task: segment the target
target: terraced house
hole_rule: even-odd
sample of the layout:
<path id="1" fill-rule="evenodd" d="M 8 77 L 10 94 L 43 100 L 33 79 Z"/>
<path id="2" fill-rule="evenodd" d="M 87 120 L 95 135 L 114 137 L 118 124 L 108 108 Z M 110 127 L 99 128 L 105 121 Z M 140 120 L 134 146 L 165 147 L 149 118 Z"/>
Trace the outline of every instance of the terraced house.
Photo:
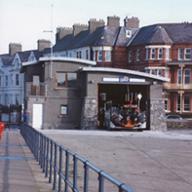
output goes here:
<path id="1" fill-rule="evenodd" d="M 96 61 L 97 62 L 97 66 L 102 67 L 108 67 L 127 68 L 127 55 L 126 44 L 130 41 L 131 37 L 135 34 L 139 27 L 139 21 L 137 17 L 127 18 L 127 16 L 124 20 L 124 25 L 120 27 L 120 18 L 116 16 L 108 16 L 107 19 L 107 25 L 103 20 L 89 19 L 88 25 L 82 24 L 74 24 L 72 28 L 65 28 L 67 27 L 57 29 L 56 40 L 56 44 L 53 48 L 55 56 L 61 56 L 77 58 Z"/>
<path id="2" fill-rule="evenodd" d="M 127 65 L 129 69 L 132 69 L 141 71 L 145 71 L 151 74 L 159 75 L 171 78 L 170 79 L 170 82 L 164 84 L 164 89 L 165 109 L 167 113 L 178 113 L 185 117 L 190 117 L 192 114 L 192 23 L 173 23 L 169 24 L 157 24 L 144 27 L 140 28 L 138 33 L 128 45 L 128 61 Z"/>
<path id="3" fill-rule="evenodd" d="M 33 62 L 37 61 L 39 57 L 44 53 L 42 52 L 45 48 L 50 47 L 50 42 L 46 40 L 39 40 L 38 43 L 38 49 L 36 50 L 22 51 L 22 45 L 17 43 L 10 43 L 9 46 L 9 53 L 0 55 L 0 104 L 4 106 L 17 105 L 23 105 L 24 103 L 24 76 L 20 71 L 23 62 Z"/>

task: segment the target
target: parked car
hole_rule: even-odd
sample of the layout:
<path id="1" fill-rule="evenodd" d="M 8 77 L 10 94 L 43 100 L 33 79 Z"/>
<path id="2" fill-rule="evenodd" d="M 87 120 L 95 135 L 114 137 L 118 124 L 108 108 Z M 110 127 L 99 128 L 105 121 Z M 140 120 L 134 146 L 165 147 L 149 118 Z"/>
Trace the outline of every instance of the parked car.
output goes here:
<path id="1" fill-rule="evenodd" d="M 176 119 L 180 120 L 183 119 L 180 115 L 174 114 L 170 115 L 168 115 L 167 114 L 166 119 Z"/>

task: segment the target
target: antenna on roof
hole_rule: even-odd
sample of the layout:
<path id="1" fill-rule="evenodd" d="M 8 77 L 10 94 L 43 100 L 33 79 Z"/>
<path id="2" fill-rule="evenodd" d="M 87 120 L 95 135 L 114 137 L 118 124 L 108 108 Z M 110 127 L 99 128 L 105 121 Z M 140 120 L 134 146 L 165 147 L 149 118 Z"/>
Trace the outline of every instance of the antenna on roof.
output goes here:
<path id="1" fill-rule="evenodd" d="M 50 43 L 51 41 L 50 48 L 50 69 L 49 73 L 51 74 L 49 74 L 51 79 L 53 75 L 52 74 L 52 67 L 53 61 L 52 63 L 53 51 L 53 31 L 54 33 L 53 28 L 53 12 L 54 4 L 51 4 L 51 10 L 50 25 L 50 30 L 45 30 L 42 32 L 50 33 L 51 35 L 50 40 L 51 38 Z"/>

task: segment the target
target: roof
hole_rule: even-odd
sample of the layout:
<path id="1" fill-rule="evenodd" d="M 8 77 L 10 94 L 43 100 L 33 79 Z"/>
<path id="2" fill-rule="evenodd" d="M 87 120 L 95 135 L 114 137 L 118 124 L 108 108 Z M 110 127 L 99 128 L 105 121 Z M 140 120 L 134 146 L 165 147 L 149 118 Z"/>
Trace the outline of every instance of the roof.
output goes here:
<path id="1" fill-rule="evenodd" d="M 39 62 L 52 61 L 60 61 L 67 62 L 80 63 L 82 64 L 95 66 L 97 64 L 95 63 L 97 62 L 83 59 L 72 58 L 68 57 L 40 57 L 38 61 L 34 62 L 35 61 L 27 62 L 23 62 L 22 65 L 24 67 L 26 66 L 38 64 Z"/>
<path id="2" fill-rule="evenodd" d="M 84 67 L 79 70 L 83 71 L 92 72 L 97 72 L 114 73 L 121 73 L 127 75 L 134 75 L 140 77 L 152 79 L 156 81 L 167 82 L 171 81 L 169 80 L 171 79 L 160 76 L 150 74 L 143 72 L 131 70 L 115 68 L 101 67 Z"/>
<path id="3" fill-rule="evenodd" d="M 126 45 L 128 41 L 129 38 L 126 37 L 126 32 L 125 27 L 116 27 L 102 26 L 104 27 L 99 27 L 93 32 L 91 34 L 89 30 L 82 31 L 79 34 L 75 36 L 72 34 L 67 35 L 57 42 L 55 46 L 53 47 L 53 51 L 56 52 L 60 51 L 76 49 L 78 48 L 92 46 L 114 46 L 116 42 L 118 46 L 119 45 Z"/>
<path id="4" fill-rule="evenodd" d="M 182 43 L 192 43 L 192 23 L 174 23 L 168 24 L 170 23 L 166 24 L 158 24 L 142 27 L 137 34 L 133 40 L 130 45 L 153 44 L 163 44 Z"/>

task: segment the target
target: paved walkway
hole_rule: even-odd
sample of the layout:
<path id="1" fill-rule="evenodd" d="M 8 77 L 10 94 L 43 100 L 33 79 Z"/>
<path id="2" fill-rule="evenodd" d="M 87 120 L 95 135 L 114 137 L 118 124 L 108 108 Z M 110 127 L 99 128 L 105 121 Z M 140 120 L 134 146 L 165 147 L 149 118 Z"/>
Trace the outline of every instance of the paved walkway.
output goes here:
<path id="1" fill-rule="evenodd" d="M 19 130 L 17 129 L 6 129 L 4 133 L 3 137 L 0 142 L 0 192 L 36 192 L 43 191 L 41 186 L 40 185 L 37 181 L 37 177 L 41 178 L 39 176 L 40 174 L 43 178 L 43 176 L 42 172 L 38 166 L 33 156 L 22 137 Z"/>

